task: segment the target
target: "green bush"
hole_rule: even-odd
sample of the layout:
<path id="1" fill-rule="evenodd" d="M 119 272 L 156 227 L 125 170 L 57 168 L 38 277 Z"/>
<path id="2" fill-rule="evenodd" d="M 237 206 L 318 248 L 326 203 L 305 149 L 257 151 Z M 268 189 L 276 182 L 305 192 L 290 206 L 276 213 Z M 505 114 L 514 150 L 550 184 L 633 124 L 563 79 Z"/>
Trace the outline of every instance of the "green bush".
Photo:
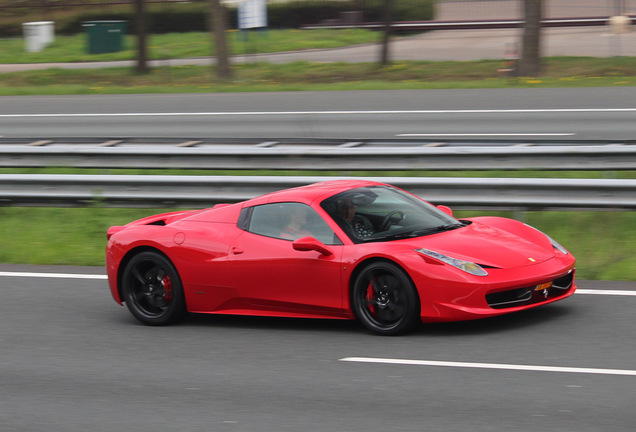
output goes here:
<path id="1" fill-rule="evenodd" d="M 428 21 L 433 19 L 434 13 L 434 2 L 431 0 L 394 0 L 392 12 L 392 21 Z M 384 11 L 384 0 L 365 0 L 365 20 L 378 22 L 383 21 Z"/>
<path id="2" fill-rule="evenodd" d="M 268 6 L 268 26 L 274 28 L 297 28 L 304 25 L 317 24 L 323 21 L 333 19 L 338 19 L 340 13 L 348 11 L 355 10 L 354 1 L 342 1 L 328 2 L 317 0 L 316 1 L 281 3 L 272 4 Z"/>
<path id="3" fill-rule="evenodd" d="M 274 29 L 297 28 L 306 25 L 317 24 L 330 20 L 339 20 L 343 12 L 358 11 L 361 3 L 357 0 L 339 1 L 311 0 L 309 1 L 291 1 L 287 3 L 276 3 L 268 5 L 268 27 Z M 208 31 L 207 17 L 208 9 L 208 2 L 197 2 L 195 3 L 175 3 L 168 6 L 164 4 L 149 4 L 146 11 L 146 25 L 149 34 L 158 34 L 179 32 Z M 83 32 L 82 23 L 86 21 L 107 20 L 123 20 L 128 22 L 129 33 L 134 34 L 136 30 L 136 21 L 133 9 L 128 5 L 110 6 L 100 10 L 98 6 L 83 9 L 79 8 L 75 14 L 69 10 L 55 16 L 55 28 L 57 34 L 75 34 Z M 433 0 L 394 0 L 393 21 L 416 21 L 431 20 L 433 16 Z M 0 37 L 13 37 L 22 35 L 22 22 L 34 20 L 27 12 L 32 9 L 20 9 L 21 15 L 6 16 L 0 22 Z M 363 20 L 367 22 L 378 22 L 383 20 L 384 0 L 364 0 Z M 230 29 L 237 27 L 237 9 L 233 8 L 228 10 L 228 25 Z M 38 14 L 43 10 L 39 7 L 32 10 L 32 14 Z"/>
<path id="4" fill-rule="evenodd" d="M 360 0 L 326 2 L 326 1 L 317 0 L 302 2 L 279 3 L 268 5 L 268 19 L 270 27 L 277 28 L 295 28 L 307 25 L 317 24 L 329 20 L 338 20 L 343 12 L 356 11 L 360 10 Z M 392 12 L 393 21 L 427 21 L 433 19 L 434 9 L 434 0 L 394 0 Z M 384 18 L 384 0 L 365 0 L 362 13 L 364 22 L 381 22 Z"/>
<path id="5" fill-rule="evenodd" d="M 146 24 L 147 32 L 151 34 L 160 34 L 180 32 L 195 32 L 208 31 L 206 3 L 193 3 L 191 4 L 174 4 L 169 7 L 150 8 L 146 12 Z M 129 33 L 133 34 L 136 32 L 137 22 L 134 12 L 129 8 L 116 10 L 106 11 L 92 11 L 79 14 L 75 16 L 67 22 L 55 27 L 62 34 L 74 34 L 82 32 L 82 22 L 100 20 L 123 20 L 128 21 Z"/>

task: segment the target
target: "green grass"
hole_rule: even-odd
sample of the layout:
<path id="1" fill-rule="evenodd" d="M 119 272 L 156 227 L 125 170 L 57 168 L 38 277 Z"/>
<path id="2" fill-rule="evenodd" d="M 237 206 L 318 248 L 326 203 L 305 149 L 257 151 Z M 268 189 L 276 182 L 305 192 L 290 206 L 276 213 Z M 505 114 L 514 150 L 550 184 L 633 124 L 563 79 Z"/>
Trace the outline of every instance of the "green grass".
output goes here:
<path id="1" fill-rule="evenodd" d="M 26 208 L 0 207 L 0 236 L 2 243 L 0 250 L 0 262 L 11 263 L 66 265 L 91 265 L 100 266 L 104 264 L 105 232 L 110 225 L 120 225 L 145 216 L 165 211 L 158 209 L 115 209 L 95 207 L 66 209 L 60 208 Z M 636 256 L 633 252 L 636 248 L 636 212 L 526 212 L 520 215 L 509 212 L 473 212 L 461 211 L 456 213 L 457 218 L 486 214 L 520 218 L 550 235 L 569 249 L 577 258 L 577 277 L 583 279 L 610 280 L 636 280 Z"/>
<path id="2" fill-rule="evenodd" d="M 330 176 L 385 177 L 460 177 L 483 178 L 555 178 L 574 179 L 578 178 L 587 179 L 636 179 L 636 170 L 606 171 L 546 171 L 524 170 L 445 171 L 429 171 L 423 170 L 401 171 L 367 171 L 363 170 L 349 171 L 269 170 L 228 170 L 178 169 L 127 169 L 48 167 L 46 168 L 0 168 L 0 174 L 77 174 L 108 175 L 192 175 L 225 176 Z"/>
<path id="3" fill-rule="evenodd" d="M 231 54 L 236 55 L 293 51 L 307 49 L 322 49 L 378 42 L 380 33 L 360 29 L 326 30 L 272 30 L 248 33 L 237 31 L 228 32 L 228 43 Z M 136 36 L 125 36 L 123 40 L 124 50 L 115 53 L 95 54 L 88 54 L 88 43 L 86 35 L 79 34 L 72 36 L 55 36 L 55 42 L 40 52 L 25 52 L 23 38 L 7 39 L 0 39 L 0 63 L 35 63 L 131 60 L 136 58 Z M 168 59 L 211 56 L 216 54 L 211 35 L 207 33 L 193 32 L 191 33 L 175 33 L 149 36 L 147 43 L 148 56 L 152 59 Z"/>
<path id="4" fill-rule="evenodd" d="M 106 240 L 106 231 L 110 225 L 123 224 L 153 213 L 149 210 L 94 208 L 12 208 L 0 207 L 0 218 L 3 222 L 0 227 L 0 236 L 2 243 L 0 250 L 0 262 L 9 263 L 67 265 L 103 265 Z"/>
<path id="5" fill-rule="evenodd" d="M 253 33 L 246 39 L 238 32 L 230 32 L 229 43 L 232 53 L 239 55 L 232 64 L 234 76 L 231 80 L 218 80 L 212 66 L 175 66 L 155 67 L 149 74 L 137 75 L 133 67 L 90 70 L 53 69 L 0 74 L 0 95 L 173 93 L 350 90 L 391 89 L 502 88 L 632 86 L 636 85 L 636 57 L 595 58 L 581 57 L 557 57 L 544 59 L 544 72 L 540 78 L 527 77 L 511 78 L 499 77 L 497 72 L 502 66 L 503 60 L 465 61 L 396 61 L 383 68 L 376 63 L 312 63 L 300 61 L 284 64 L 273 64 L 254 58 L 240 55 L 254 52 L 263 53 L 339 47 L 378 41 L 378 33 L 362 30 L 271 30 L 263 33 Z M 93 55 L 87 54 L 85 36 L 79 35 L 70 37 L 57 37 L 53 45 L 38 53 L 25 53 L 22 39 L 0 39 L 0 63 L 76 62 L 118 60 L 133 60 L 136 56 L 134 37 L 126 37 L 126 50 L 116 53 Z M 210 36 L 205 33 L 184 33 L 151 36 L 148 45 L 150 58 L 169 59 L 210 56 L 213 49 Z"/>
<path id="6" fill-rule="evenodd" d="M 636 86 L 636 58 L 588 59 L 553 58 L 548 60 L 545 74 L 540 78 L 521 78 L 509 79 L 497 77 L 498 61 L 450 62 L 402 61 L 383 68 L 374 63 L 311 63 L 302 61 L 284 64 L 256 63 L 233 64 L 234 77 L 231 81 L 219 80 L 210 66 L 172 66 L 154 68 L 149 74 L 140 75 L 134 73 L 133 68 L 120 68 L 72 70 L 55 69 L 0 74 L 0 95 L 87 94 L 189 93 L 288 91 L 407 89 L 494 88 L 583 87 Z M 584 75 L 575 65 L 590 67 L 590 72 Z M 569 75 L 572 70 L 577 70 L 577 75 Z"/>

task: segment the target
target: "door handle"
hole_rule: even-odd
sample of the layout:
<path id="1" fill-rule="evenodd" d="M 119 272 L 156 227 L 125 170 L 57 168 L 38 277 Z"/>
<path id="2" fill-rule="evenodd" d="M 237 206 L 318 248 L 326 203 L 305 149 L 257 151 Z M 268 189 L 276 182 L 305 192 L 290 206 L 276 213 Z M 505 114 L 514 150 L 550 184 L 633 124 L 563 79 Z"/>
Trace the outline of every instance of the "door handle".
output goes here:
<path id="1" fill-rule="evenodd" d="M 232 247 L 231 252 L 235 255 L 241 254 L 244 253 L 244 249 L 237 247 Z"/>

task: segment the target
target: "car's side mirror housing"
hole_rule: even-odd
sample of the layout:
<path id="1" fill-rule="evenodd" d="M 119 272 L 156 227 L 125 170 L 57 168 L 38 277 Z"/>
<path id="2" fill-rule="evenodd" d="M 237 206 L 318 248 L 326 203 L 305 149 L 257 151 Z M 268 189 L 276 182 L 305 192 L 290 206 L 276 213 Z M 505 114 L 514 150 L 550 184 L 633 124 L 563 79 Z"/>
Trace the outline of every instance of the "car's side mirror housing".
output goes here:
<path id="1" fill-rule="evenodd" d="M 440 210 L 446 214 L 450 216 L 453 216 L 453 212 L 451 208 L 447 206 L 443 205 L 437 205 L 436 207 Z"/>
<path id="2" fill-rule="evenodd" d="M 316 239 L 308 236 L 297 239 L 292 242 L 292 245 L 295 250 L 302 251 L 317 251 L 323 255 L 328 256 L 333 255 L 334 252 L 330 249 L 324 244 Z"/>

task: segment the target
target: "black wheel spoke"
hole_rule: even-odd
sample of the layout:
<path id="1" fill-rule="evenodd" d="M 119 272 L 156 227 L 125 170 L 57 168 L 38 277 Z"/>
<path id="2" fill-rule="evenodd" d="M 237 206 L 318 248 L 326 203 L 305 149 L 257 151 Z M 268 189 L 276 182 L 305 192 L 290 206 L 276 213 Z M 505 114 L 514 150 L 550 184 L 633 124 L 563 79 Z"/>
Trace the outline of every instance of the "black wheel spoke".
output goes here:
<path id="1" fill-rule="evenodd" d="M 134 267 L 132 271 L 132 275 L 133 279 L 143 285 L 146 283 L 145 279 L 141 273 L 138 267 Z"/>
<path id="2" fill-rule="evenodd" d="M 155 268 L 154 271 L 154 277 L 157 284 L 161 284 L 166 274 L 165 270 L 161 268 Z"/>
<path id="3" fill-rule="evenodd" d="M 132 291 L 133 300 L 137 303 L 141 303 L 146 300 L 147 295 L 145 291 L 144 291 L 142 286 L 142 288 L 136 289 Z"/>
<path id="4" fill-rule="evenodd" d="M 169 304 L 163 297 L 156 297 L 154 301 L 156 307 L 162 309 L 166 308 Z"/>
<path id="5" fill-rule="evenodd" d="M 383 278 L 381 277 L 376 277 L 378 278 L 373 278 L 371 282 L 371 286 L 373 290 L 374 296 L 376 296 L 377 297 L 380 293 L 382 289 L 383 284 L 381 279 Z"/>
<path id="6" fill-rule="evenodd" d="M 385 322 L 393 322 L 401 318 L 405 311 L 404 307 L 398 304 L 394 303 L 390 303 L 381 309 L 378 314 Z"/>

